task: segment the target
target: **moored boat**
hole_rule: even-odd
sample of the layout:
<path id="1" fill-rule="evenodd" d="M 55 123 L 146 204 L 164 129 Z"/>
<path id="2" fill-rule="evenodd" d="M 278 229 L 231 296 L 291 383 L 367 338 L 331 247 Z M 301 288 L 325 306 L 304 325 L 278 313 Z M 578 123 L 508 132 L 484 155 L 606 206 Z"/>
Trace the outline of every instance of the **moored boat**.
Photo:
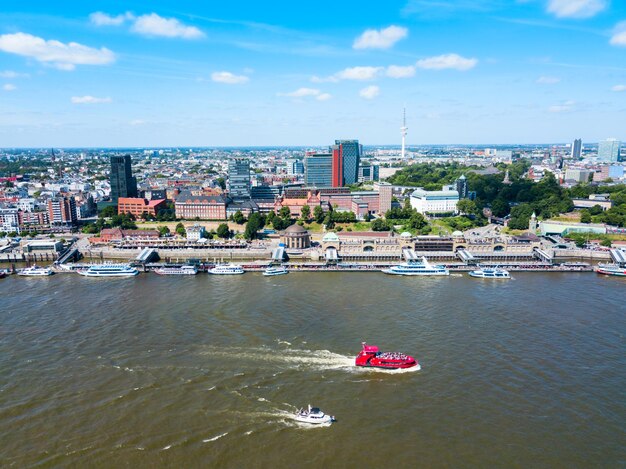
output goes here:
<path id="1" fill-rule="evenodd" d="M 99 264 L 91 266 L 87 269 L 77 271 L 80 275 L 88 277 L 129 277 L 138 275 L 140 273 L 137 269 L 126 264 Z"/>
<path id="2" fill-rule="evenodd" d="M 184 265 L 182 266 L 166 266 L 159 268 L 155 269 L 154 273 L 161 275 L 195 275 L 198 273 L 198 269 L 194 266 L 190 265 Z"/>
<path id="3" fill-rule="evenodd" d="M 226 263 L 227 264 L 219 264 L 212 268 L 208 270 L 208 273 L 215 275 L 233 275 L 244 274 L 244 270 L 239 266 Z"/>
<path id="4" fill-rule="evenodd" d="M 50 276 L 55 273 L 49 268 L 42 267 L 35 265 L 32 266 L 22 269 L 18 271 L 18 276 L 41 277 Z"/>
<path id="5" fill-rule="evenodd" d="M 364 341 L 362 344 L 363 347 L 361 351 L 357 356 L 355 360 L 355 366 L 372 367 L 388 369 L 403 369 L 415 367 L 421 367 L 420 366 L 416 359 L 411 356 L 402 353 L 392 352 L 380 352 L 378 346 L 367 345 Z"/>
<path id="6" fill-rule="evenodd" d="M 330 424 L 336 420 L 334 416 L 328 415 L 326 414 L 317 407 L 313 407 L 309 404 L 307 409 L 299 409 L 295 414 L 294 419 L 299 422 L 310 424 Z"/>
<path id="7" fill-rule="evenodd" d="M 449 271 L 445 266 L 430 264 L 426 258 L 422 257 L 421 261 L 409 261 L 392 267 L 388 269 L 383 269 L 382 272 L 393 275 L 416 276 L 445 276 L 449 275 Z"/>
<path id="8" fill-rule="evenodd" d="M 619 276 L 626 276 L 626 266 L 622 266 L 615 264 L 600 264 L 596 267 L 595 271 L 600 274 L 606 275 Z"/>
<path id="9" fill-rule="evenodd" d="M 286 267 L 282 266 L 277 266 L 279 267 L 268 267 L 263 273 L 264 276 L 274 276 L 288 274 L 289 272 Z"/>
<path id="10" fill-rule="evenodd" d="M 494 279 L 509 279 L 511 278 L 510 274 L 507 270 L 500 268 L 479 267 L 479 269 L 468 272 L 470 276 L 475 278 Z"/>

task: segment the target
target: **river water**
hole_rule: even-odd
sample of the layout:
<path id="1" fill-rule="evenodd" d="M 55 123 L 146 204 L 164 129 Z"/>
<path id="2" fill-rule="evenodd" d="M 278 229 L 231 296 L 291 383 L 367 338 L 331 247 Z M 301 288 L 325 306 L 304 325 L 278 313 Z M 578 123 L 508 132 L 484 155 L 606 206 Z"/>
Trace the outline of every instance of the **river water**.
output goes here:
<path id="1" fill-rule="evenodd" d="M 446 278 L 400 278 L 374 273 L 297 273 L 271 278 L 249 273 L 239 276 L 163 277 L 146 273 L 131 279 L 91 279 L 68 273 L 47 278 L 7 278 L 0 281 L 0 465 L 57 467 L 504 467 L 626 467 L 626 280 L 587 273 L 514 273 L 514 280 L 500 282 L 453 276 Z M 399 373 L 354 368 L 353 359 L 364 340 L 384 349 L 412 354 L 421 362 L 421 371 Z M 310 403 L 337 417 L 338 422 L 327 428 L 306 428 L 292 421 L 291 412 Z"/>

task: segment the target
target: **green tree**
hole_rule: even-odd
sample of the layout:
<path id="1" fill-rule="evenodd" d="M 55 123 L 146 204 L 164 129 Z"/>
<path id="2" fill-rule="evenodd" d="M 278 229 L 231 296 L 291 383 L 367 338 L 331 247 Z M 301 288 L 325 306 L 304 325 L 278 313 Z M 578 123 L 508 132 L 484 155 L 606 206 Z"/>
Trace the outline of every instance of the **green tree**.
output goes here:
<path id="1" fill-rule="evenodd" d="M 244 223 L 246 221 L 245 217 L 241 211 L 239 209 L 233 216 L 233 221 L 236 223 L 240 225 Z"/>
<path id="2" fill-rule="evenodd" d="M 287 206 L 283 206 L 279 211 L 279 216 L 284 219 L 290 219 L 291 215 L 291 212 L 289 207 Z"/>
<path id="3" fill-rule="evenodd" d="M 313 215 L 316 222 L 321 224 L 323 222 L 325 215 L 322 207 L 318 205 L 314 207 L 313 211 Z"/>
<path id="4" fill-rule="evenodd" d="M 391 229 L 391 223 L 381 218 L 377 218 L 371 222 L 371 229 L 374 231 L 390 231 Z"/>
<path id="5" fill-rule="evenodd" d="M 221 223 L 217 228 L 216 233 L 218 237 L 223 239 L 227 239 L 231 237 L 231 232 L 227 223 Z"/>
<path id="6" fill-rule="evenodd" d="M 221 189 L 224 190 L 226 189 L 226 182 L 224 178 L 222 177 L 218 177 L 216 180 L 216 182 Z"/>
<path id="7" fill-rule="evenodd" d="M 170 229 L 166 226 L 158 226 L 157 229 L 159 232 L 160 236 L 165 236 L 170 234 Z"/>
<path id="8" fill-rule="evenodd" d="M 467 199 L 461 199 L 457 204 L 457 210 L 463 215 L 472 215 L 477 214 L 478 210 L 476 205 L 474 201 Z"/>
<path id="9" fill-rule="evenodd" d="M 592 222 L 592 218 L 591 214 L 589 210 L 581 210 L 581 214 L 580 221 L 582 223 L 587 223 L 587 224 Z"/>
<path id="10" fill-rule="evenodd" d="M 252 213 L 249 218 L 245 228 L 244 235 L 245 239 L 249 240 L 256 239 L 258 230 L 261 228 L 261 216 L 257 213 Z"/>
<path id="11" fill-rule="evenodd" d="M 106 218 L 110 218 L 116 215 L 117 215 L 117 206 L 113 205 L 110 205 L 105 207 L 100 211 L 99 216 L 102 217 Z"/>
<path id="12" fill-rule="evenodd" d="M 407 222 L 407 227 L 412 229 L 419 230 L 420 230 L 425 227 L 428 223 L 422 214 L 416 212 L 411 215 L 411 216 L 408 223 Z"/>
<path id="13" fill-rule="evenodd" d="M 308 221 L 308 220 L 310 217 L 311 211 L 309 206 L 307 205 L 303 205 L 301 209 L 301 219 L 304 221 Z"/>
<path id="14" fill-rule="evenodd" d="M 178 235 L 184 237 L 186 236 L 186 230 L 183 224 L 182 223 L 178 223 L 176 226 L 175 230 Z"/>

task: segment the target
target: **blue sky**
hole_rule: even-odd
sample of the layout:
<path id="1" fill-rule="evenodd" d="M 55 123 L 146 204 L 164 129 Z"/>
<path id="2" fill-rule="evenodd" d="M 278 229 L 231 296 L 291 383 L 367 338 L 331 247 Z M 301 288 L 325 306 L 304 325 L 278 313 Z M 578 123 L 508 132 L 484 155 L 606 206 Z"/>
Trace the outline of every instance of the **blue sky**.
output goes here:
<path id="1" fill-rule="evenodd" d="M 357 138 L 366 145 L 399 143 L 402 108 L 406 103 L 409 144 L 541 143 L 566 142 L 579 137 L 588 143 L 611 137 L 626 140 L 626 0 L 447 0 L 268 2 L 127 1 L 57 2 L 6 0 L 0 13 L 0 147 L 326 145 L 338 138 Z"/>

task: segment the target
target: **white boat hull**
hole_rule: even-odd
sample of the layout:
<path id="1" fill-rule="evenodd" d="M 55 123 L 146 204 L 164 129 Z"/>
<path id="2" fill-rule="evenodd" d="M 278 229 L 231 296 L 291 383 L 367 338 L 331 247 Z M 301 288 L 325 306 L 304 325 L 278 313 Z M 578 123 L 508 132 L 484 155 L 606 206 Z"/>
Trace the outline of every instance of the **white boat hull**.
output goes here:
<path id="1" fill-rule="evenodd" d="M 401 272 L 395 271 L 391 269 L 383 269 L 382 272 L 386 274 L 392 275 L 413 276 L 448 276 L 450 272 L 446 271 L 441 271 L 419 272 Z"/>
<path id="2" fill-rule="evenodd" d="M 95 273 L 87 271 L 79 271 L 78 274 L 83 276 L 95 278 L 96 277 L 100 278 L 121 277 L 132 277 L 138 275 L 139 273 L 138 271 L 132 272 L 126 272 L 104 273 Z"/>

